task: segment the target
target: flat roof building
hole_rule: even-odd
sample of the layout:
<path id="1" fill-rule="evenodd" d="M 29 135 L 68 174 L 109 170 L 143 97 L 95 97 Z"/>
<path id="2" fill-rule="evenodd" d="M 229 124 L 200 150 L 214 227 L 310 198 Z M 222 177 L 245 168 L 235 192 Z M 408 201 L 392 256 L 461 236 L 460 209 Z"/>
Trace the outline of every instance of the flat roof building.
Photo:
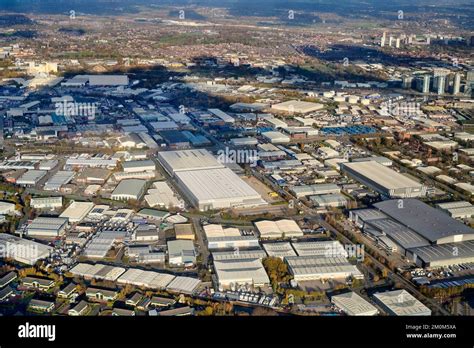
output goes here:
<path id="1" fill-rule="evenodd" d="M 160 273 L 152 271 L 146 271 L 139 269 L 130 268 L 120 276 L 117 280 L 118 284 L 129 284 L 141 287 L 152 289 L 156 289 L 161 290 L 166 288 L 175 277 L 174 275 L 164 273 Z"/>
<path id="2" fill-rule="evenodd" d="M 184 208 L 184 202 L 177 197 L 177 195 L 166 181 L 159 181 L 153 183 L 152 188 L 150 188 L 145 196 L 145 200 L 150 207 L 159 207 L 166 208 L 179 207 Z"/>
<path id="3" fill-rule="evenodd" d="M 255 248 L 255 249 L 247 250 L 215 251 L 212 252 L 212 256 L 215 261 L 235 260 L 252 259 L 260 259 L 266 258 L 267 254 L 264 250 Z"/>
<path id="4" fill-rule="evenodd" d="M 189 240 L 174 240 L 172 241 L 168 241 L 167 245 L 168 245 L 169 262 L 171 266 L 172 265 L 181 266 L 187 264 L 196 264 L 196 253 L 193 241 Z"/>
<path id="5" fill-rule="evenodd" d="M 42 178 L 47 174 L 47 172 L 42 170 L 29 170 L 19 178 L 16 182 L 18 185 L 29 186 L 33 186 L 37 185 Z"/>
<path id="6" fill-rule="evenodd" d="M 150 160 L 140 160 L 136 161 L 128 161 L 123 163 L 122 165 L 124 172 L 137 172 L 150 171 L 154 171 L 156 170 L 156 166 L 154 161 Z"/>
<path id="7" fill-rule="evenodd" d="M 474 229 L 471 228 L 452 218 L 447 214 L 421 201 L 414 199 L 405 199 L 403 200 L 390 200 L 381 202 L 374 204 L 374 207 L 380 210 L 380 211 L 398 222 L 414 231 L 429 241 L 434 244 L 440 244 L 467 241 L 468 240 L 474 240 Z"/>
<path id="8" fill-rule="evenodd" d="M 179 186 L 194 206 L 203 211 L 207 210 L 222 209 L 238 207 L 249 207 L 262 205 L 266 204 L 258 193 L 231 170 L 218 162 L 216 158 L 206 150 L 187 150 L 183 151 L 160 152 L 158 155 L 159 162 L 164 167 L 167 172 L 175 177 Z"/>
<path id="9" fill-rule="evenodd" d="M 243 207 L 248 207 L 264 205 L 266 204 L 258 193 L 231 170 L 227 168 L 220 169 L 200 170 L 194 171 L 178 172 L 176 175 L 178 182 L 194 206 L 198 207 L 201 211 L 210 210 Z"/>
<path id="10" fill-rule="evenodd" d="M 474 215 L 474 205 L 468 202 L 464 201 L 458 201 L 460 202 L 455 202 L 441 203 L 437 204 L 437 207 L 443 210 L 449 214 L 452 218 L 461 219 L 471 219 Z"/>
<path id="11" fill-rule="evenodd" d="M 273 144 L 285 144 L 290 142 L 290 137 L 278 131 L 266 131 L 268 132 L 263 132 L 261 135 L 268 141 Z"/>
<path id="12" fill-rule="evenodd" d="M 297 256 L 296 252 L 294 250 L 289 242 L 281 242 L 277 243 L 263 243 L 262 245 L 269 257 L 278 257 L 282 259 L 285 257 L 293 256 Z"/>
<path id="13" fill-rule="evenodd" d="M 59 217 L 58 218 L 48 217 L 37 217 L 32 223 L 27 226 L 27 235 L 37 237 L 57 237 L 63 235 L 68 225 L 68 219 Z"/>
<path id="14" fill-rule="evenodd" d="M 340 309 L 345 313 L 350 316 L 373 316 L 379 313 L 378 309 L 359 295 L 353 291 L 349 292 L 333 296 L 332 295 L 331 301 L 334 305 Z"/>
<path id="15" fill-rule="evenodd" d="M 405 290 L 393 290 L 395 291 L 390 291 L 378 293 L 374 294 L 374 299 L 388 314 L 396 316 L 431 316 L 431 310 L 423 304 L 408 292 Z"/>
<path id="16" fill-rule="evenodd" d="M 341 169 L 348 175 L 364 185 L 386 197 L 393 198 L 405 198 L 422 197 L 426 195 L 426 187 L 419 183 L 375 161 L 366 161 L 364 162 L 341 163 Z"/>
<path id="17" fill-rule="evenodd" d="M 74 178 L 75 174 L 75 172 L 71 171 L 58 171 L 46 182 L 44 186 L 44 190 L 55 191 L 59 191 L 62 186 L 67 184 Z"/>
<path id="18" fill-rule="evenodd" d="M 0 233 L 0 258 L 10 258 L 18 262 L 30 265 L 34 265 L 39 260 L 48 258 L 53 249 L 53 248 L 46 245 L 15 236 L 5 233 Z"/>
<path id="19" fill-rule="evenodd" d="M 294 220 L 286 219 L 275 221 L 266 220 L 257 222 L 254 223 L 260 234 L 260 238 L 285 238 L 302 237 L 303 233 L 301 229 L 298 225 Z"/>
<path id="20" fill-rule="evenodd" d="M 69 271 L 74 275 L 76 275 L 88 280 L 94 279 L 98 280 L 117 281 L 121 275 L 125 273 L 126 269 L 125 268 L 102 264 L 97 264 L 79 263 Z"/>
<path id="21" fill-rule="evenodd" d="M 36 209 L 51 209 L 62 208 L 63 204 L 63 199 L 60 195 L 59 197 L 46 197 L 42 198 L 40 197 L 36 198 L 32 198 L 30 202 L 30 206 Z"/>
<path id="22" fill-rule="evenodd" d="M 146 180 L 134 179 L 129 179 L 125 180 L 122 180 L 117 186 L 110 197 L 115 200 L 132 200 L 130 199 L 138 200 L 142 197 L 145 191 L 146 184 Z"/>
<path id="23" fill-rule="evenodd" d="M 292 274 L 297 282 L 302 281 L 309 281 L 331 279 L 340 279 L 344 280 L 351 277 L 358 278 L 363 278 L 363 274 L 359 271 L 355 265 L 350 264 L 346 258 L 342 256 L 338 257 L 332 257 L 308 255 L 308 256 L 285 257 L 285 261 L 287 262 L 290 273 Z"/>
<path id="24" fill-rule="evenodd" d="M 194 240 L 195 236 L 193 226 L 193 225 L 189 223 L 187 224 L 177 224 L 174 226 L 176 238 L 177 239 Z"/>
<path id="25" fill-rule="evenodd" d="M 213 155 L 208 151 L 204 149 L 192 149 L 194 150 L 172 151 L 164 151 L 158 153 L 158 159 L 160 163 L 169 174 L 173 175 L 178 172 L 182 171 L 186 171 L 208 169 L 215 169 L 222 168 L 223 164 L 219 163 Z"/>
<path id="26" fill-rule="evenodd" d="M 254 287 L 259 287 L 268 286 L 270 282 L 269 278 L 260 260 L 258 259 L 241 259 L 239 260 L 224 260 L 214 261 L 214 268 L 215 270 L 218 288 L 222 289 L 231 288 L 240 285 L 250 285 Z"/>
<path id="27" fill-rule="evenodd" d="M 321 110 L 324 108 L 324 105 L 317 103 L 308 102 L 296 100 L 291 100 L 281 103 L 272 105 L 271 107 L 273 110 L 282 111 L 289 113 L 295 113 L 304 114 L 313 112 Z"/>
<path id="28" fill-rule="evenodd" d="M 180 294 L 184 293 L 185 294 L 192 294 L 197 290 L 201 283 L 202 282 L 198 279 L 193 278 L 189 277 L 177 276 L 166 286 L 167 291 L 176 293 Z"/>
<path id="29" fill-rule="evenodd" d="M 471 240 L 463 242 L 430 245 L 418 247 L 408 250 L 407 254 L 407 258 L 411 260 L 419 266 L 422 267 L 429 267 L 433 268 L 474 262 L 474 240 Z"/>
<path id="30" fill-rule="evenodd" d="M 69 207 L 59 216 L 63 218 L 67 218 L 70 223 L 78 223 L 85 219 L 90 212 L 91 212 L 94 207 L 94 203 L 90 202 L 83 202 L 73 201 L 69 206 Z"/>
<path id="31" fill-rule="evenodd" d="M 240 236 L 231 236 L 209 237 L 207 238 L 208 244 L 208 250 L 225 249 L 230 249 L 251 248 L 259 247 L 259 242 L 257 236 L 244 236 L 238 235 Z"/>
<path id="32" fill-rule="evenodd" d="M 315 185 L 310 185 L 292 186 L 291 190 L 297 198 L 300 198 L 308 196 L 328 194 L 333 194 L 340 193 L 341 189 L 338 185 L 334 184 L 313 184 Z"/>
<path id="33" fill-rule="evenodd" d="M 347 205 L 348 201 L 348 199 L 342 194 L 326 194 L 322 195 L 310 196 L 310 199 L 313 204 L 317 207 L 325 208 L 330 207 L 343 207 Z"/>

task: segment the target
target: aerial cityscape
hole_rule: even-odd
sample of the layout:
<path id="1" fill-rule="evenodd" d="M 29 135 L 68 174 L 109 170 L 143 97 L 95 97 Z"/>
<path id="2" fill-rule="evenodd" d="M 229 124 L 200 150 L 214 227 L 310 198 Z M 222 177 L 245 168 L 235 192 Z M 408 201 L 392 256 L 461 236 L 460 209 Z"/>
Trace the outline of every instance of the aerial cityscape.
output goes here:
<path id="1" fill-rule="evenodd" d="M 250 316 L 340 317 L 355 316 L 417 316 L 450 317 L 474 315 L 474 10 L 472 1 L 338 1 L 248 1 L 40 0 L 0 1 L 0 317 L 135 316 Z"/>

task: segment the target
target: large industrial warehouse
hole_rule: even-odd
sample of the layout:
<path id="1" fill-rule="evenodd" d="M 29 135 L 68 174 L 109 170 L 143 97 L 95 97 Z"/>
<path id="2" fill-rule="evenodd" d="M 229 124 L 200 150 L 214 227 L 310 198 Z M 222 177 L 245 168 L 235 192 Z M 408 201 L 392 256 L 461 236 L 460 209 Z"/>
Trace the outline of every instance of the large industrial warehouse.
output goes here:
<path id="1" fill-rule="evenodd" d="M 324 105 L 317 103 L 308 102 L 296 100 L 292 100 L 272 105 L 271 108 L 274 110 L 287 112 L 290 113 L 306 114 L 324 109 Z"/>
<path id="2" fill-rule="evenodd" d="M 359 271 L 355 265 L 350 264 L 346 258 L 342 256 L 338 257 L 332 257 L 308 255 L 308 256 L 285 257 L 285 259 L 289 267 L 290 272 L 296 281 L 308 281 L 330 279 L 345 279 L 350 277 L 359 278 L 359 279 L 363 278 L 363 274 Z"/>
<path id="3" fill-rule="evenodd" d="M 395 291 L 390 291 L 378 293 L 374 294 L 374 299 L 385 311 L 391 315 L 398 316 L 431 316 L 431 310 L 405 290 L 393 290 Z"/>
<path id="4" fill-rule="evenodd" d="M 255 221 L 255 225 L 260 235 L 260 238 L 289 238 L 302 237 L 303 233 L 301 229 L 295 221 L 288 219 L 283 220 L 273 221 L 267 220 L 256 222 Z"/>
<path id="5" fill-rule="evenodd" d="M 179 186 L 193 205 L 202 211 L 238 207 L 252 207 L 266 204 L 259 194 L 251 187 L 240 178 L 230 169 L 219 163 L 215 157 L 206 150 L 192 150 L 161 152 L 158 155 L 158 160 L 165 170 L 177 180 Z"/>
<path id="6" fill-rule="evenodd" d="M 416 199 L 405 199 L 401 200 L 392 200 L 384 201 L 374 204 L 374 209 L 368 209 L 354 210 L 350 212 L 350 219 L 356 223 L 366 234 L 386 247 L 384 240 L 393 242 L 396 246 L 397 251 L 406 256 L 419 266 L 428 267 L 437 267 L 465 263 L 474 262 L 474 229 L 454 219 L 444 212 Z"/>
<path id="7" fill-rule="evenodd" d="M 214 261 L 214 265 L 217 281 L 219 288 L 231 288 L 238 285 L 250 285 L 254 287 L 259 287 L 268 286 L 270 282 L 269 278 L 260 260 L 258 259 L 239 259 L 235 260 L 226 260 Z"/>
<path id="8" fill-rule="evenodd" d="M 27 235 L 37 237 L 45 237 L 49 238 L 56 237 L 63 235 L 68 225 L 68 218 L 42 217 L 36 217 L 31 224 L 27 226 Z"/>
<path id="9" fill-rule="evenodd" d="M 142 197 L 145 191 L 146 184 L 146 180 L 134 179 L 129 179 L 125 180 L 122 180 L 117 186 L 110 197 L 114 200 L 132 200 L 130 199 L 138 200 Z"/>
<path id="10" fill-rule="evenodd" d="M 345 313 L 350 316 L 373 316 L 378 314 L 379 312 L 377 308 L 353 291 L 349 292 L 333 296 L 332 295 L 331 301 L 334 305 L 340 309 Z"/>
<path id="11" fill-rule="evenodd" d="M 53 249 L 52 247 L 42 244 L 5 233 L 0 233 L 0 257 L 7 257 L 24 264 L 33 265 L 39 260 L 49 257 Z"/>
<path id="12" fill-rule="evenodd" d="M 375 161 L 368 161 L 364 162 L 341 163 L 341 168 L 346 174 L 364 185 L 386 197 L 391 198 L 407 198 L 422 197 L 426 195 L 426 187 L 420 183 L 401 174 Z"/>
<path id="13" fill-rule="evenodd" d="M 457 242 L 461 242 L 469 240 L 474 240 L 474 229 L 471 228 L 452 218 L 447 214 L 439 210 L 434 208 L 423 202 L 415 199 L 406 199 L 401 201 L 397 200 L 390 200 L 381 202 L 374 204 L 374 207 L 398 222 L 416 232 L 434 244 L 440 244 Z"/>

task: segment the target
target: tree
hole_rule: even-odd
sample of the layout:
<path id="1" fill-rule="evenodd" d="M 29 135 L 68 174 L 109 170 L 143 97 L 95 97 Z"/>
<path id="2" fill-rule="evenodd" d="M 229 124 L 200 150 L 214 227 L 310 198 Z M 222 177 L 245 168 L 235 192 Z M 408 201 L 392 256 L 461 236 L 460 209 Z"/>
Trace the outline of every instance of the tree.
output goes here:
<path id="1" fill-rule="evenodd" d="M 200 316 L 212 316 L 214 314 L 214 310 L 213 307 L 209 306 L 206 306 L 204 310 L 200 311 L 197 312 L 197 315 Z"/>

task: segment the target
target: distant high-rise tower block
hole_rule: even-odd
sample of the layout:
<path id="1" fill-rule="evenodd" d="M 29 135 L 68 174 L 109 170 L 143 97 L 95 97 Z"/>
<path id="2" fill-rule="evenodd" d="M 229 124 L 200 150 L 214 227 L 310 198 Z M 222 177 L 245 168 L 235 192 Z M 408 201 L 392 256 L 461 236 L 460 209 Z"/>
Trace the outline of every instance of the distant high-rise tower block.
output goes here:
<path id="1" fill-rule="evenodd" d="M 474 70 L 471 70 L 467 72 L 467 76 L 466 79 L 468 84 L 473 83 L 474 81 Z"/>
<path id="2" fill-rule="evenodd" d="M 400 48 L 400 44 L 401 42 L 400 38 L 397 38 L 396 41 L 396 48 L 399 49 Z"/>
<path id="3" fill-rule="evenodd" d="M 385 47 L 386 39 L 386 33 L 384 32 L 382 36 L 381 43 L 381 47 Z"/>
<path id="4" fill-rule="evenodd" d="M 440 76 L 436 76 L 435 79 L 435 83 L 437 90 L 437 94 L 440 95 L 444 94 L 445 93 L 446 81 L 446 76 L 442 75 Z"/>
<path id="5" fill-rule="evenodd" d="M 454 95 L 458 95 L 460 93 L 461 79 L 461 75 L 460 73 L 456 73 L 454 79 L 453 89 L 453 93 Z"/>
<path id="6" fill-rule="evenodd" d="M 423 85 L 422 90 L 423 94 L 429 94 L 430 89 L 430 85 L 431 77 L 429 75 L 425 75 L 423 78 Z"/>
<path id="7" fill-rule="evenodd" d="M 413 77 L 411 76 L 404 76 L 402 79 L 402 85 L 404 89 L 410 89 L 412 86 L 413 81 Z"/>

